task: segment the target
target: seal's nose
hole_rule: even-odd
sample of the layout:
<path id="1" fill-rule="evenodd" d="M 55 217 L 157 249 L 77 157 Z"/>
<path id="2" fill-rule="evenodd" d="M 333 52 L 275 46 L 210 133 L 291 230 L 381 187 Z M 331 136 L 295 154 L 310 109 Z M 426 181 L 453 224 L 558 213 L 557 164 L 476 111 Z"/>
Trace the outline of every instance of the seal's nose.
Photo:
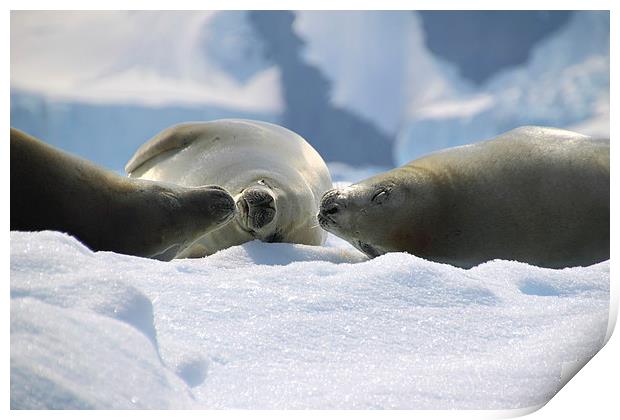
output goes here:
<path id="1" fill-rule="evenodd" d="M 252 187 L 246 189 L 243 194 L 243 197 L 250 206 L 272 207 L 274 200 L 272 195 L 267 188 L 261 187 Z"/>
<path id="2" fill-rule="evenodd" d="M 228 221 L 234 217 L 236 208 L 234 199 L 227 191 L 220 187 L 216 186 L 210 188 L 211 195 L 213 198 L 210 203 L 209 207 L 210 211 L 217 215 L 218 219 L 222 221 Z"/>
<path id="3" fill-rule="evenodd" d="M 332 215 L 338 213 L 340 209 L 340 205 L 336 202 L 332 201 L 328 203 L 324 203 L 321 207 L 321 212 L 326 215 Z"/>
<path id="4" fill-rule="evenodd" d="M 253 230 L 262 228 L 274 220 L 276 213 L 275 199 L 271 192 L 268 188 L 260 186 L 246 188 L 237 202 L 240 207 L 242 219 L 245 219 L 245 223 L 247 227 Z"/>
<path id="5" fill-rule="evenodd" d="M 185 192 L 185 199 L 189 202 L 193 202 L 200 211 L 214 220 L 221 222 L 227 221 L 234 217 L 235 209 L 235 202 L 232 196 L 222 187 L 214 185 L 208 185 L 197 187 L 188 187 Z"/>
<path id="6" fill-rule="evenodd" d="M 325 193 L 322 198 L 320 205 L 319 214 L 326 217 L 333 218 L 344 206 L 342 195 L 339 190 L 334 189 Z"/>

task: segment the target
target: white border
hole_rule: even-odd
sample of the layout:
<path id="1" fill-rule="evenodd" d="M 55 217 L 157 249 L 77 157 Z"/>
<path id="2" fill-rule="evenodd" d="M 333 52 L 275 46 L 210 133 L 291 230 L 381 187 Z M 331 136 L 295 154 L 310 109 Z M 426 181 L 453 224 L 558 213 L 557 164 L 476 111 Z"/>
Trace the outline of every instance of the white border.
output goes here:
<path id="1" fill-rule="evenodd" d="M 516 410 L 480 411 L 382 411 L 369 412 L 349 411 L 290 412 L 256 411 L 151 411 L 139 414 L 154 418 L 173 416 L 191 417 L 195 416 L 266 418 L 314 417 L 318 416 L 362 418 L 385 416 L 405 418 L 502 418 L 522 415 L 536 411 L 528 418 L 537 419 L 561 418 L 565 419 L 591 417 L 598 419 L 614 419 L 620 411 L 617 397 L 619 365 L 620 342 L 616 334 L 609 339 L 617 318 L 619 289 L 615 273 L 615 264 L 611 265 L 611 305 L 607 344 L 565 387 L 540 410 L 536 407 Z M 206 9 L 315 9 L 319 10 L 340 9 L 394 9 L 398 10 L 423 9 L 517 9 L 576 10 L 582 9 L 597 10 L 611 10 L 611 75 L 618 74 L 617 52 L 618 26 L 618 14 L 612 1 L 592 0 L 588 1 L 568 0 L 553 2 L 545 0 L 498 1 L 404 1 L 384 0 L 380 2 L 308 1 L 214 1 L 178 0 L 167 2 L 157 0 L 145 1 L 97 0 L 86 3 L 82 1 L 9 1 L 0 26 L 4 28 L 3 54 L 6 59 L 2 68 L 6 92 L 2 104 L 2 117 L 4 133 L 8 131 L 10 117 L 9 96 L 9 51 L 10 43 L 9 10 L 48 9 L 94 9 L 99 10 L 130 9 L 191 10 Z M 3 258 L 2 271 L 5 275 L 4 304 L 5 317 L 2 324 L 2 331 L 5 343 L 3 356 L 2 375 L 3 407 L 9 409 L 9 265 L 8 234 L 9 228 L 8 199 L 2 207 L 2 222 L 7 240 L 2 243 Z M 128 412 L 95 411 L 91 412 L 51 411 L 45 412 L 11 411 L 10 416 L 29 417 L 36 415 L 71 417 L 76 416 L 123 416 Z M 8 161 L 9 147 L 6 141 L 2 149 L 2 179 L 7 183 L 10 178 Z M 618 178 L 612 169 L 612 215 L 618 214 L 616 189 Z M 616 218 L 612 216 L 612 262 L 618 259 L 616 241 L 617 226 Z M 613 113 L 617 89 L 612 75 L 612 113 L 611 122 L 615 120 Z M 612 164 L 617 161 L 614 147 L 612 147 Z M 618 131 L 612 122 L 611 137 Z M 8 192 L 9 188 L 5 183 L 3 191 Z"/>

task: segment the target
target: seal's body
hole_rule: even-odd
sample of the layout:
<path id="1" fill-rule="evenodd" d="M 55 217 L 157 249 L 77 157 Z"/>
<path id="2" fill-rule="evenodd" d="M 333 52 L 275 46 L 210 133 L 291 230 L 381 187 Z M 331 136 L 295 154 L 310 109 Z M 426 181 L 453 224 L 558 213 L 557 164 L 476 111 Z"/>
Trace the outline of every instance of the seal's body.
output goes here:
<path id="1" fill-rule="evenodd" d="M 188 188 L 160 183 L 126 178 L 97 166 L 85 160 L 58 150 L 18 130 L 12 128 L 10 132 L 11 178 L 11 230 L 35 231 L 44 230 L 59 230 L 75 236 L 93 250 L 104 250 L 165 260 L 169 260 L 205 233 L 221 226 L 234 217 L 234 201 L 226 191 L 217 186 L 205 186 L 198 188 Z"/>
<path id="2" fill-rule="evenodd" d="M 597 140 L 564 130 L 539 127 L 521 127 L 484 142 L 444 150 L 413 161 L 403 166 L 342 189 L 329 191 L 323 198 L 318 220 L 325 229 L 345 239 L 371 257 L 393 251 L 405 251 L 427 259 L 467 268 L 492 259 L 516 260 L 539 266 L 555 268 L 593 264 L 609 258 L 609 141 Z"/>
<path id="3" fill-rule="evenodd" d="M 286 242 L 313 245 L 321 245 L 327 235 L 318 225 L 316 217 L 321 195 L 332 187 L 330 175 L 322 158 L 302 137 L 282 127 L 269 123 L 245 120 L 219 120 L 202 123 L 188 123 L 175 126 L 163 131 L 141 147 L 127 165 L 126 170 L 130 177 L 167 182 L 187 186 L 210 184 L 221 185 L 235 197 L 237 212 L 236 219 L 222 229 L 207 234 L 187 252 L 182 253 L 178 257 L 197 257 L 211 254 L 219 250 L 255 239 L 270 242 Z"/>

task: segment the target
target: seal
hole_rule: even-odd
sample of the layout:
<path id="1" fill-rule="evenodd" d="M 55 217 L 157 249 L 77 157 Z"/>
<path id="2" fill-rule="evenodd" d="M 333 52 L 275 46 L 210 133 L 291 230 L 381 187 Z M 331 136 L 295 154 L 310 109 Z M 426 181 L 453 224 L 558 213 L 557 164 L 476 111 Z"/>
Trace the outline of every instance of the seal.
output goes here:
<path id="1" fill-rule="evenodd" d="M 206 234 L 186 252 L 179 253 L 178 257 L 200 257 L 228 247 L 256 239 L 267 242 L 284 242 L 315 245 L 323 244 L 327 235 L 318 225 L 316 217 L 321 196 L 332 187 L 331 177 L 323 159 L 301 136 L 281 126 L 259 121 L 230 119 L 198 123 L 185 123 L 168 128 L 143 145 L 125 167 L 129 177 L 167 182 L 187 186 L 210 184 L 220 185 L 230 192 L 235 199 L 237 210 L 235 220 L 223 228 Z"/>
<path id="2" fill-rule="evenodd" d="M 322 198 L 318 220 L 323 228 L 346 240 L 370 257 L 375 257 L 387 252 L 404 251 L 429 260 L 468 268 L 492 259 L 515 260 L 539 266 L 553 268 L 588 265 L 609 259 L 610 217 L 610 181 L 609 140 L 598 140 L 572 132 L 553 128 L 527 126 L 514 129 L 488 141 L 444 150 L 412 161 L 402 166 L 341 189 L 330 190 Z"/>
<path id="3" fill-rule="evenodd" d="M 163 260 L 169 260 L 207 232 L 219 228 L 234 217 L 235 210 L 233 198 L 219 186 L 203 186 L 195 188 L 187 188 L 175 185 L 127 178 L 97 166 L 90 162 L 64 152 L 11 127 L 10 134 L 10 176 L 11 180 L 10 201 L 10 229 L 24 231 L 57 230 L 72 234 L 94 251 L 104 250 Z"/>

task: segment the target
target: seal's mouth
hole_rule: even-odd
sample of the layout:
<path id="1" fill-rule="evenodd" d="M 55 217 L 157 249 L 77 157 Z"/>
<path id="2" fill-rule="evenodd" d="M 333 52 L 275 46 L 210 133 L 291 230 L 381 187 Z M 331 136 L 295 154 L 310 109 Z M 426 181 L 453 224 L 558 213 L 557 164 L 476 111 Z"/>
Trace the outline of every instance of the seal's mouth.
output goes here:
<path id="1" fill-rule="evenodd" d="M 328 215 L 322 214 L 324 213 L 319 212 L 317 215 L 317 220 L 320 226 L 324 229 L 329 231 L 331 227 L 332 228 L 336 226 L 336 221 Z"/>

